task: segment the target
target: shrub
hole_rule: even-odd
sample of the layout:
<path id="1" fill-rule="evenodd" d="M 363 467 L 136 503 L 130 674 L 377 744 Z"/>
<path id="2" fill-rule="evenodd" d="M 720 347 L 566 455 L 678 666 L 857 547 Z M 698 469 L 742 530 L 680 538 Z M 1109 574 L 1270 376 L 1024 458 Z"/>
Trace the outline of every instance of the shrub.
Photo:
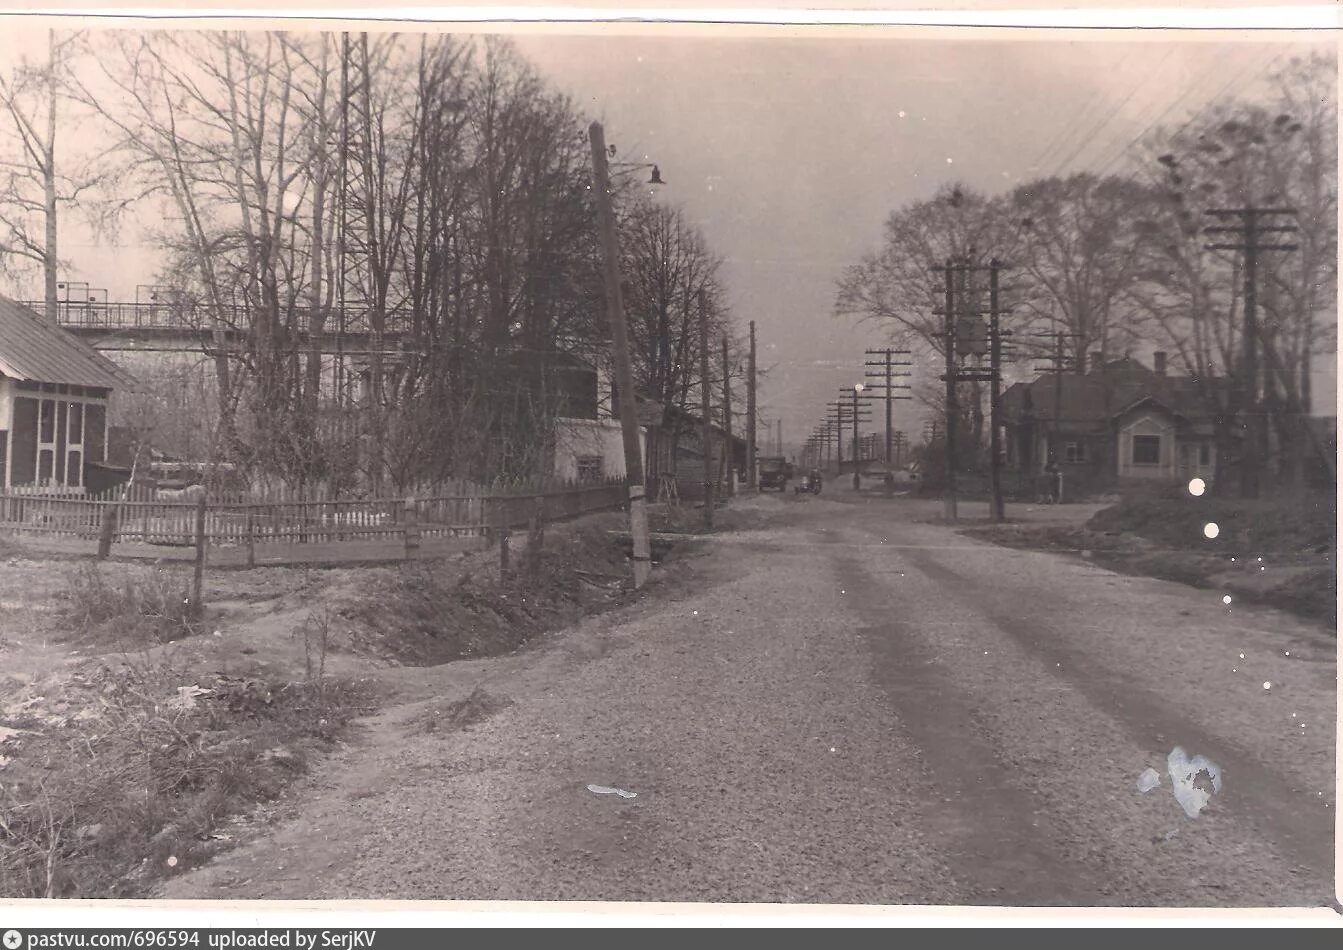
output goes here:
<path id="1" fill-rule="evenodd" d="M 308 750 L 332 740 L 357 712 L 363 696 L 347 683 L 273 683 L 216 675 L 196 681 L 163 661 L 103 667 L 87 688 L 96 692 L 97 715 L 54 724 L 32 724 L 14 753 L 0 792 L 0 897 L 131 897 L 143 894 L 154 879 L 196 866 L 227 845 L 219 827 L 229 817 L 277 796 L 289 780 L 305 769 Z"/>
<path id="2" fill-rule="evenodd" d="M 65 604 L 64 619 L 72 635 L 79 639 L 102 640 L 120 646 L 168 642 L 200 632 L 183 581 L 166 572 L 158 571 L 138 577 L 128 576 L 119 584 L 113 584 L 99 564 L 85 563 L 68 575 L 68 583 L 60 595 Z"/>

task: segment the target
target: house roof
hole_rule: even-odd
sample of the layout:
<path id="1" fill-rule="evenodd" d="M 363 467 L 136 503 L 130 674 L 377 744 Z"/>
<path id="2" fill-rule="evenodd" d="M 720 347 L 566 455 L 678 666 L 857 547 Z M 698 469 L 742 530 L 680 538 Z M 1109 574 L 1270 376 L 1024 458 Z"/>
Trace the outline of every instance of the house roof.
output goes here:
<path id="1" fill-rule="evenodd" d="M 1187 420 L 1183 414 L 1173 409 L 1164 402 L 1151 394 L 1147 394 L 1126 405 L 1112 415 L 1116 419 L 1145 408 L 1150 409 L 1156 409 L 1178 419 Z"/>
<path id="2" fill-rule="evenodd" d="M 1016 420 L 1028 415 L 1038 419 L 1051 420 L 1055 417 L 1056 387 L 1058 391 L 1059 419 L 1067 427 L 1105 425 L 1115 416 L 1148 398 L 1153 399 L 1168 411 L 1191 421 L 1198 421 L 1208 416 L 1204 395 L 1198 381 L 1190 377 L 1158 374 L 1130 357 L 1106 362 L 1084 375 L 1064 374 L 1059 380 L 1052 374 L 1045 374 L 1032 381 L 1014 384 L 1003 393 L 1003 411 L 1009 419 Z"/>
<path id="3" fill-rule="evenodd" d="M 0 297 L 0 373 L 17 380 L 78 385 L 115 389 L 129 388 L 134 382 L 133 378 L 92 347 L 60 327 L 47 322 L 30 308 L 4 297 Z"/>

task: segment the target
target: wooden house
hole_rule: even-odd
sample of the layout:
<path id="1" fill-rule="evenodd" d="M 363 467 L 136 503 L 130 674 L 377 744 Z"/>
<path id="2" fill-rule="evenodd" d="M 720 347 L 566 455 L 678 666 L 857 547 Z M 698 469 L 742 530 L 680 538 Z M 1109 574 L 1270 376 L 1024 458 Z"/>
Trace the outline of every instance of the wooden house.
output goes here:
<path id="1" fill-rule="evenodd" d="M 4 491 L 28 487 L 80 491 L 86 486 L 86 467 L 106 460 L 108 452 L 108 403 L 114 391 L 130 387 L 133 379 L 95 349 L 22 304 L 0 296 L 0 472 Z"/>

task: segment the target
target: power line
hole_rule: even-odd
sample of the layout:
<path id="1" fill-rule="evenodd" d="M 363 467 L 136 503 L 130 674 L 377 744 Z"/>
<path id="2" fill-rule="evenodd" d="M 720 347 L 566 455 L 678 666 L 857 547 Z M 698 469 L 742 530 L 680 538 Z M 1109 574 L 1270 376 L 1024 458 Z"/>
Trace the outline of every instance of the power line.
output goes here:
<path id="1" fill-rule="evenodd" d="M 1231 88 L 1241 82 L 1254 68 L 1253 62 L 1236 74 L 1213 95 L 1204 101 L 1203 105 L 1195 112 L 1175 131 L 1174 136 L 1179 136 L 1199 120 L 1224 97 Z M 1129 150 L 1151 132 L 1198 84 L 1198 82 L 1155 120 L 1151 122 L 1121 150 L 1114 155 L 1098 174 L 1104 175 L 1127 154 Z M 1269 71 L 1286 54 L 1285 50 L 1272 57 L 1261 66 L 1255 74 L 1255 79 Z M 1215 66 L 1205 75 L 1211 75 L 1215 70 Z"/>
<path id="2" fill-rule="evenodd" d="M 1032 171 L 1043 165 L 1047 157 L 1051 157 L 1079 128 L 1084 115 L 1090 112 L 1103 98 L 1102 90 L 1098 88 L 1069 121 L 1063 124 L 1050 142 L 1041 152 L 1029 167 Z"/>
<path id="3" fill-rule="evenodd" d="M 1103 118 L 1101 123 L 1088 136 L 1084 137 L 1080 144 L 1064 161 L 1060 162 L 1050 177 L 1057 177 L 1063 169 L 1073 161 L 1089 145 L 1094 141 L 1099 132 L 1116 119 L 1125 107 L 1141 89 L 1149 83 L 1169 59 L 1173 52 L 1173 47 L 1166 55 L 1156 69 L 1142 77 L 1120 104 Z"/>
<path id="4" fill-rule="evenodd" d="M 1120 160 L 1127 151 L 1183 104 L 1212 77 L 1218 72 L 1219 62 L 1213 62 L 1201 75 L 1154 117 L 1145 122 L 1141 131 L 1129 142 L 1115 153 L 1098 174 L 1103 177 L 1116 162 Z"/>

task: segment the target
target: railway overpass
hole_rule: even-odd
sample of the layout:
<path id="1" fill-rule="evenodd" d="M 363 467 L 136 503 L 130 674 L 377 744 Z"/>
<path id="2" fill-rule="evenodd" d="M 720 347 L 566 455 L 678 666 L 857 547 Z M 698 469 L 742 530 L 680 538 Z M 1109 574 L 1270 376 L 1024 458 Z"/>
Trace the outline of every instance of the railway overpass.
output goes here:
<path id="1" fill-rule="evenodd" d="M 245 342 L 251 317 L 244 307 L 226 306 L 223 313 L 197 306 L 154 302 L 64 301 L 57 302 L 57 323 L 101 351 L 138 352 L 199 352 L 220 346 L 240 349 Z M 370 330 L 367 311 L 334 311 L 328 316 L 327 329 L 320 335 L 319 348 L 324 355 L 359 357 L 379 352 L 390 355 L 404 352 L 412 336 L 407 332 L 409 321 L 404 313 L 389 314 L 388 326 L 381 334 Z M 307 351 L 312 345 L 306 315 L 300 315 L 296 325 L 282 331 L 302 350 Z M 24 301 L 24 305 L 39 313 L 45 312 L 44 301 Z"/>

